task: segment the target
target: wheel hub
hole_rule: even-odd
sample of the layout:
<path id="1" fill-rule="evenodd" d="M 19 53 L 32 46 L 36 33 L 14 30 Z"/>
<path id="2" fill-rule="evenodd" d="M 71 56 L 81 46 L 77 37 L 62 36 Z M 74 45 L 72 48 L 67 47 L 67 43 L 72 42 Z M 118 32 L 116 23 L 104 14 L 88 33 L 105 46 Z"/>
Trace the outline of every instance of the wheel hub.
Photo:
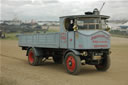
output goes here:
<path id="1" fill-rule="evenodd" d="M 72 56 L 68 56 L 67 61 L 66 59 L 67 69 L 72 72 L 74 71 L 76 67 L 76 63 L 74 57 Z"/>
<path id="2" fill-rule="evenodd" d="M 69 64 L 69 66 L 72 66 L 72 61 L 70 59 Z"/>

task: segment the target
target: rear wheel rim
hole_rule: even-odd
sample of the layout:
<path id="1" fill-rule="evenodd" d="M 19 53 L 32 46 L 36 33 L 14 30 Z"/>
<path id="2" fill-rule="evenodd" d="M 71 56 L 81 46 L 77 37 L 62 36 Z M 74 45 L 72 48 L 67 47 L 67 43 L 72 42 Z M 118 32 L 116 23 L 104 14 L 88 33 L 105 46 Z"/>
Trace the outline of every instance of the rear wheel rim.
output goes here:
<path id="1" fill-rule="evenodd" d="M 29 62 L 32 64 L 34 61 L 34 57 L 33 59 L 34 54 L 31 50 L 29 53 Z"/>
<path id="2" fill-rule="evenodd" d="M 76 64 L 75 60 L 73 56 L 68 56 L 67 61 L 66 59 L 66 63 L 67 69 L 71 72 L 73 72 L 75 70 Z"/>

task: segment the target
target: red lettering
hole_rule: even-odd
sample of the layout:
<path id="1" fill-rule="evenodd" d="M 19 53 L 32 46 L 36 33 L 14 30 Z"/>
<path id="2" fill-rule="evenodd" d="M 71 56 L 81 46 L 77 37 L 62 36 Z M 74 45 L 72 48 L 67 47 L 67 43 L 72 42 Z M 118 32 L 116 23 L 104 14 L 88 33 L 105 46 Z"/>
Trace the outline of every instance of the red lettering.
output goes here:
<path id="1" fill-rule="evenodd" d="M 66 33 L 61 33 L 61 35 L 66 35 Z"/>
<path id="2" fill-rule="evenodd" d="M 92 36 L 91 39 L 92 40 L 100 37 L 108 39 L 110 38 L 104 35 L 94 35 L 96 36 Z"/>
<path id="3" fill-rule="evenodd" d="M 94 45 L 95 49 L 97 47 L 108 47 L 108 45 Z"/>
<path id="4" fill-rule="evenodd" d="M 72 41 L 72 39 L 69 40 Z"/>
<path id="5" fill-rule="evenodd" d="M 61 36 L 62 41 L 63 40 L 66 40 L 66 37 L 65 36 Z"/>
<path id="6" fill-rule="evenodd" d="M 93 40 L 93 43 L 107 43 L 107 41 L 97 41 Z"/>
<path id="7" fill-rule="evenodd" d="M 83 44 L 82 46 L 80 43 L 79 48 L 83 48 Z"/>

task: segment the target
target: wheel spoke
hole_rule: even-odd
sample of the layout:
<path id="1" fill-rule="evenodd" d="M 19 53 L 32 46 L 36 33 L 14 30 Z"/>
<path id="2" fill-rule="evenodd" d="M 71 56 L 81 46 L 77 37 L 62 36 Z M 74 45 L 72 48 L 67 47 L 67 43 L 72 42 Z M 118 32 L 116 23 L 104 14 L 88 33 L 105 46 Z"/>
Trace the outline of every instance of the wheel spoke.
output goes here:
<path id="1" fill-rule="evenodd" d="M 67 60 L 66 61 L 67 67 L 72 73 L 74 71 L 76 66 L 75 59 L 74 60 L 73 56 L 68 56 Z"/>

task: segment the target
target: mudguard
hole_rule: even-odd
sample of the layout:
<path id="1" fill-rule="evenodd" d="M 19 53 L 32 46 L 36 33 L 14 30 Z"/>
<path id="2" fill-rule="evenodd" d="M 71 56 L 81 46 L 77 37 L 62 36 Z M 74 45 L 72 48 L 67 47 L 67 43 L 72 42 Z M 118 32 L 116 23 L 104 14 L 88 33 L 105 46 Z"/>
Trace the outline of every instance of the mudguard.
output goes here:
<path id="1" fill-rule="evenodd" d="M 28 48 L 26 55 L 27 57 L 28 55 L 28 53 L 30 49 L 34 49 L 33 50 L 35 54 L 35 56 L 41 56 L 42 54 L 42 50 L 38 48 L 32 47 L 30 48 Z"/>
<path id="2" fill-rule="evenodd" d="M 64 56 L 65 58 L 65 56 L 68 52 L 72 52 L 76 55 L 79 56 L 80 54 L 80 52 L 76 50 L 72 49 L 69 49 L 65 51 Z"/>

